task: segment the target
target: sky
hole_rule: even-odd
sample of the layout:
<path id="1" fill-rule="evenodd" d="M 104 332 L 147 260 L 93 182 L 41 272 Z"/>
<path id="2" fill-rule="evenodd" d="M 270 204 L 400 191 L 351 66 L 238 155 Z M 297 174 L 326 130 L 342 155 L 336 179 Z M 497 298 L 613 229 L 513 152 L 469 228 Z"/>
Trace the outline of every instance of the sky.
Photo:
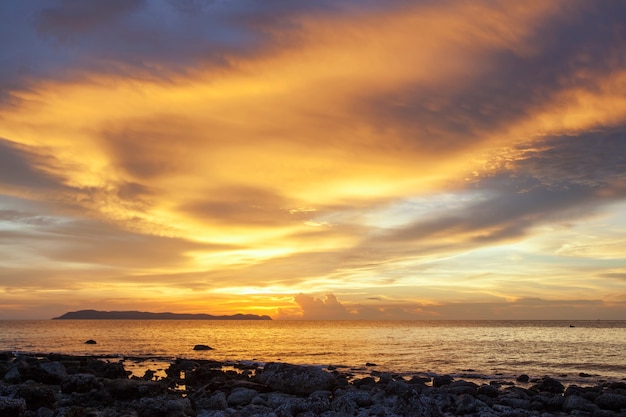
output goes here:
<path id="1" fill-rule="evenodd" d="M 0 2 L 0 319 L 46 319 L 81 309 L 223 314 L 245 313 L 270 315 L 273 319 L 626 319 L 626 3 L 619 1 L 273 0 L 33 0 Z"/>

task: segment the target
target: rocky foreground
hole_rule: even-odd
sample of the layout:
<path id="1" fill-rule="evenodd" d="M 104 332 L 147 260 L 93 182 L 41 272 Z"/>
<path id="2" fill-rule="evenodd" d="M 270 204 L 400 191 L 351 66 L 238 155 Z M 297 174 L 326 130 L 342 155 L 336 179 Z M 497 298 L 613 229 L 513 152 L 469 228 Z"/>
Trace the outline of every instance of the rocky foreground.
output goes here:
<path id="1" fill-rule="evenodd" d="M 587 387 L 571 385 L 566 388 L 556 379 L 545 377 L 530 381 L 524 388 L 513 383 L 504 384 L 493 382 L 481 385 L 443 375 L 430 378 L 415 377 L 408 379 L 384 372 L 356 378 L 331 367 L 327 370 L 318 367 L 300 366 L 282 363 L 239 363 L 229 370 L 220 362 L 178 359 L 165 370 L 165 376 L 159 377 L 149 369 L 142 378 L 130 375 L 121 362 L 93 358 L 54 354 L 42 355 L 17 355 L 5 352 L 0 354 L 0 417 L 226 417 L 235 416 L 254 417 L 435 416 L 508 416 L 515 417 L 538 416 L 626 416 L 626 382 L 616 382 Z"/>

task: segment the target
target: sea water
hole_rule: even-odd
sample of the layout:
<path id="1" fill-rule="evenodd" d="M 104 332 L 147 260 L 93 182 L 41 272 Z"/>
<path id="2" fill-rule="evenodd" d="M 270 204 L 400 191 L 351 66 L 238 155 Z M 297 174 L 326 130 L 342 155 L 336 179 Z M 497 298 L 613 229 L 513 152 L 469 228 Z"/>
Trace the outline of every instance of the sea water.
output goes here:
<path id="1" fill-rule="evenodd" d="M 237 362 L 242 361 L 270 362 L 277 361 L 292 363 L 343 367 L 355 372 L 385 371 L 408 375 L 424 373 L 449 374 L 469 378 L 511 379 L 523 373 L 536 378 L 547 374 L 576 384 L 600 380 L 620 380 L 626 377 L 626 321 L 283 321 L 129 320 L 19 320 L 15 321 L 0 321 L 0 351 L 39 353 L 60 353 L 82 355 L 111 355 L 123 358 L 141 358 L 167 361 L 177 357 Z M 195 344 L 207 344 L 215 350 L 193 351 Z M 98 344 L 88 345 L 83 342 L 92 338 Z"/>

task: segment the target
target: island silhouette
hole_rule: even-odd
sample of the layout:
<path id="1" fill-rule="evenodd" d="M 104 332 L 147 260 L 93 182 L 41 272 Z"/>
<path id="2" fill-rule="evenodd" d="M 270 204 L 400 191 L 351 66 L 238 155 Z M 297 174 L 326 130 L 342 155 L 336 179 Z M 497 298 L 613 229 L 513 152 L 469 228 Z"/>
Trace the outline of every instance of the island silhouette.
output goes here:
<path id="1" fill-rule="evenodd" d="M 80 311 L 68 312 L 58 317 L 53 318 L 52 320 L 140 320 L 272 320 L 270 316 L 264 315 L 245 314 L 223 315 L 197 314 L 192 314 L 164 312 L 159 313 L 136 311 L 108 311 L 86 310 L 78 310 Z"/>

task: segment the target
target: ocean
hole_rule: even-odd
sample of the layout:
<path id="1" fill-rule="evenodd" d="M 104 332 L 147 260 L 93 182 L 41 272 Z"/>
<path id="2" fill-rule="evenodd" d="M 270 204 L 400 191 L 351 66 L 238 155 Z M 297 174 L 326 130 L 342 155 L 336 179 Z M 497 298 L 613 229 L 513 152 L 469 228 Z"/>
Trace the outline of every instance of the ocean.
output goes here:
<path id="1" fill-rule="evenodd" d="M 519 374 L 528 374 L 531 378 L 549 375 L 568 383 L 591 384 L 601 380 L 612 381 L 626 379 L 626 321 L 302 321 L 107 320 L 0 320 L 0 351 L 86 355 L 110 355 L 115 360 L 123 360 L 128 369 L 139 375 L 147 368 L 162 366 L 173 358 L 212 359 L 230 363 L 248 361 L 263 363 L 272 361 L 325 366 L 331 365 L 356 374 L 366 374 L 372 371 L 397 373 L 403 375 L 448 374 L 465 379 L 514 380 Z M 193 351 L 195 344 L 207 344 L 215 350 Z M 83 343 L 90 338 L 97 344 L 90 345 Z"/>

